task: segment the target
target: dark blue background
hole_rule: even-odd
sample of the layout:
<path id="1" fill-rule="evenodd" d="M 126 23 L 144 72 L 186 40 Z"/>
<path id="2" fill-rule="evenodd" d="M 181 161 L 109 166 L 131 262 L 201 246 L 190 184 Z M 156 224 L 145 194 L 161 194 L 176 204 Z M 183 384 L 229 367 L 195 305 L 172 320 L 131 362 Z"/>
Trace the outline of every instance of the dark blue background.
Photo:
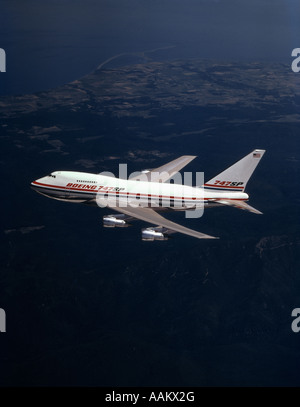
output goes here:
<path id="1" fill-rule="evenodd" d="M 139 52 L 169 46 L 175 46 L 164 53 L 165 58 L 209 58 L 223 60 L 262 60 L 291 62 L 291 50 L 299 47 L 300 29 L 299 21 L 300 5 L 297 0 L 256 0 L 252 1 L 228 0 L 186 0 L 89 0 L 40 0 L 0 0 L 0 45 L 7 53 L 7 74 L 0 76 L 0 94 L 15 94 L 47 89 L 79 78 L 95 69 L 99 64 L 117 54 Z"/>
<path id="2" fill-rule="evenodd" d="M 0 385 L 109 385 L 114 386 L 299 385 L 300 337 L 291 331 L 291 310 L 299 306 L 299 141 L 299 95 L 277 93 L 276 70 L 290 74 L 291 50 L 300 46 L 299 1 L 183 1 L 173 0 L 91 1 L 27 1 L 1 0 L 0 46 L 7 51 L 7 73 L 0 73 L 1 94 L 19 94 L 49 89 L 82 77 L 114 55 L 124 54 L 106 64 L 106 68 L 128 64 L 194 58 L 213 58 L 217 67 L 221 60 L 237 61 L 241 74 L 240 82 L 234 77 L 225 87 L 230 100 L 230 90 L 243 85 L 243 67 L 249 60 L 268 61 L 270 90 L 262 92 L 259 86 L 260 70 L 250 86 L 258 90 L 258 98 L 251 108 L 244 108 L 238 104 L 231 109 L 219 103 L 209 106 L 185 106 L 183 100 L 179 110 L 161 109 L 153 119 L 114 116 L 109 105 L 93 102 L 91 111 L 85 103 L 74 113 L 72 103 L 61 109 L 56 105 L 6 117 L 8 106 L 14 108 L 19 100 L 4 97 L 0 131 L 2 188 L 6 195 L 1 202 L 2 219 L 1 237 L 0 306 L 7 311 L 7 334 L 0 334 Z M 93 160 L 91 171 L 117 170 L 118 161 L 129 163 L 130 171 L 160 165 L 183 154 L 193 154 L 199 156 L 187 170 L 205 171 L 207 180 L 255 148 L 266 148 L 267 152 L 249 185 L 250 204 L 264 212 L 263 217 L 230 208 L 220 208 L 206 212 L 203 218 L 190 221 L 188 226 L 222 238 L 217 242 L 200 241 L 179 234 L 166 242 L 145 243 L 140 240 L 141 221 L 128 229 L 108 230 L 101 227 L 101 218 L 105 212 L 96 208 L 58 202 L 39 196 L 30 190 L 30 182 L 54 170 L 87 170 L 79 159 Z M 56 125 L 63 129 L 56 137 L 64 143 L 61 152 L 34 131 Z M 207 76 L 215 86 L 217 76 L 207 61 Z M 169 217 L 180 223 L 188 222 L 179 213 Z M 108 109 L 103 116 L 96 115 L 98 106 Z M 151 102 L 151 87 L 142 90 Z M 298 86 L 298 76 L 289 80 Z M 166 122 L 173 122 L 174 128 L 164 126 Z M 85 142 L 86 137 L 102 137 Z M 115 161 L 108 158 L 115 155 L 121 158 Z M 270 103 L 264 103 L 266 96 L 271 96 Z M 42 227 L 32 231 L 28 227 Z"/>

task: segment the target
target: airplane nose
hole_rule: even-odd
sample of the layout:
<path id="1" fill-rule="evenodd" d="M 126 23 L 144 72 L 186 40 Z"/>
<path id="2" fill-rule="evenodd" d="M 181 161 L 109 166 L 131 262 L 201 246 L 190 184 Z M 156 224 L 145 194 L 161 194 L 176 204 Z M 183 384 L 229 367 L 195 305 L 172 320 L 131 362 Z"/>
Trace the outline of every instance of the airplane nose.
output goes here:
<path id="1" fill-rule="evenodd" d="M 38 179 L 31 182 L 31 184 L 30 184 L 32 188 L 33 188 L 37 187 L 45 181 L 45 177 Z"/>
<path id="2" fill-rule="evenodd" d="M 35 180 L 31 182 L 31 186 L 36 186 L 39 182 L 40 184 L 41 179 L 36 179 L 38 180 Z"/>
<path id="3" fill-rule="evenodd" d="M 30 186 L 33 190 L 37 190 L 38 185 L 35 183 L 39 180 L 34 180 L 36 181 L 32 181 L 30 184 Z"/>

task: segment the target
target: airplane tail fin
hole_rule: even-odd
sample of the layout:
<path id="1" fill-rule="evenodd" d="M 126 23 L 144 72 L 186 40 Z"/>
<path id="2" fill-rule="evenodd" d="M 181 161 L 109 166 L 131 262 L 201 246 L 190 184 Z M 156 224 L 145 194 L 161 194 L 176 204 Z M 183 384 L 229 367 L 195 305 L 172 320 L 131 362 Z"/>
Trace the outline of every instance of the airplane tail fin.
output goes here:
<path id="1" fill-rule="evenodd" d="M 244 191 L 248 181 L 265 152 L 265 150 L 256 149 L 246 156 L 216 176 L 206 183 L 204 185 L 205 189 L 208 189 L 218 191 L 232 191 L 242 192 Z"/>

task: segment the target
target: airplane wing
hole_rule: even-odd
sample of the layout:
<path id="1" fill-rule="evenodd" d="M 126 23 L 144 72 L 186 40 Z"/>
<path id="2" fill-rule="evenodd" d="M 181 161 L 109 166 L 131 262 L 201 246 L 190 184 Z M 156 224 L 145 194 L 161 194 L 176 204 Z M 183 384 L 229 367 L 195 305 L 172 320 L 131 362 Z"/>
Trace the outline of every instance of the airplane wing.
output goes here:
<path id="1" fill-rule="evenodd" d="M 178 172 L 196 157 L 197 156 L 182 156 L 162 166 L 152 170 L 146 173 L 143 173 L 144 177 L 146 175 L 148 179 L 149 182 L 165 182 L 171 178 L 172 176 Z M 129 180 L 135 180 L 139 179 L 139 175 L 135 176 Z"/>
<path id="2" fill-rule="evenodd" d="M 126 208 L 120 207 L 114 207 L 116 206 L 110 208 L 122 213 L 155 225 L 159 226 L 164 227 L 173 231 L 181 233 L 201 239 L 219 239 L 216 237 L 210 236 L 185 227 L 169 220 L 161 216 L 157 212 L 150 208 L 137 207 L 133 208 L 129 206 L 125 207 Z"/>
<path id="3" fill-rule="evenodd" d="M 236 201 L 226 200 L 217 200 L 217 202 L 222 204 L 235 207 L 239 209 L 246 210 L 256 214 L 261 214 L 263 213 L 258 210 L 249 205 L 244 201 L 234 200 Z"/>

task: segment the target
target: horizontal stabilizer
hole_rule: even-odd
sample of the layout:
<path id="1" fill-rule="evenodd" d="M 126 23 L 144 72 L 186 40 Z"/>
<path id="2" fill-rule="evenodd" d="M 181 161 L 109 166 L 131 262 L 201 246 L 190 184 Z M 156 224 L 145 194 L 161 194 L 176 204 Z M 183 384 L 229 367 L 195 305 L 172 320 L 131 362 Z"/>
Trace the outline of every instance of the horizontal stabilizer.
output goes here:
<path id="1" fill-rule="evenodd" d="M 235 201 L 229 200 L 218 200 L 217 202 L 222 204 L 235 207 L 239 209 L 246 210 L 256 214 L 263 214 L 260 211 L 247 204 L 245 201 L 233 200 Z"/>

